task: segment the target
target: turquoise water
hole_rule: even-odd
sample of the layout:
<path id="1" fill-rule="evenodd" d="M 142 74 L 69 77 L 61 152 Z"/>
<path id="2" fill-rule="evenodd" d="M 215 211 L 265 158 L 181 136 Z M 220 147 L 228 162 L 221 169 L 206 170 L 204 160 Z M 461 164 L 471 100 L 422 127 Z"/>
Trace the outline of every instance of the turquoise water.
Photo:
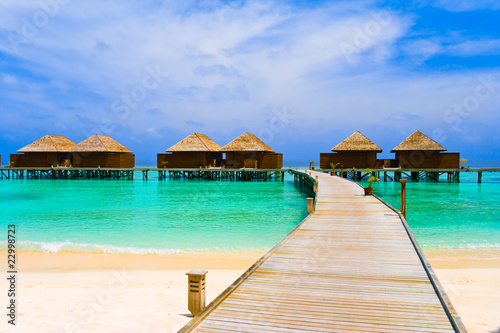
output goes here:
<path id="1" fill-rule="evenodd" d="M 407 220 L 421 247 L 428 248 L 500 248 L 500 210 L 498 206 L 500 197 L 500 173 L 483 173 L 483 184 L 477 184 L 477 173 L 461 173 L 461 183 L 447 183 L 445 175 L 441 176 L 441 182 L 407 182 Z M 399 198 L 401 186 L 399 182 L 380 182 L 374 184 L 374 193 L 396 208 L 400 208 Z"/>
<path id="2" fill-rule="evenodd" d="M 139 179 L 132 181 L 92 180 L 0 180 L 0 216 L 6 236 L 7 224 L 15 223 L 18 231 L 17 238 L 23 248 L 50 252 L 67 251 L 82 251 L 116 253 L 170 253 L 196 251 L 233 251 L 271 248 L 307 215 L 305 196 L 295 188 L 291 176 L 287 182 L 276 181 L 262 182 L 196 181 L 145 181 L 137 174 Z"/>
<path id="3" fill-rule="evenodd" d="M 5 236 L 8 224 L 15 223 L 18 231 L 17 238 L 23 248 L 48 252 L 69 251 L 81 251 L 115 253 L 175 253 L 179 252 L 260 250 L 271 248 L 307 215 L 305 197 L 293 185 L 292 177 L 288 175 L 286 182 L 172 181 L 142 180 L 139 173 L 134 181 L 92 180 L 0 180 L 0 216 Z M 477 173 L 462 174 L 461 183 L 431 182 L 408 183 L 408 222 L 422 247 L 431 248 L 500 248 L 500 211 L 498 207 L 500 183 L 500 174 L 483 174 L 483 184 L 477 184 Z M 399 209 L 399 183 L 381 181 L 375 184 L 375 193 Z M 7 246 L 4 240 L 0 246 Z"/>

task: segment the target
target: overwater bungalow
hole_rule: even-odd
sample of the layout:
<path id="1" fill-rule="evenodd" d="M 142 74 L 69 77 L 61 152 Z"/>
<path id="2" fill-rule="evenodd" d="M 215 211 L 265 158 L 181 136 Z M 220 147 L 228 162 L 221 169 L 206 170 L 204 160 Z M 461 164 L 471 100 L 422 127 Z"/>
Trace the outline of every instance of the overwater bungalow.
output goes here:
<path id="1" fill-rule="evenodd" d="M 400 168 L 429 169 L 458 169 L 459 167 L 460 153 L 442 153 L 447 150 L 447 149 L 421 132 L 417 130 L 404 140 L 392 150 L 396 155 L 396 162 Z"/>
<path id="2" fill-rule="evenodd" d="M 248 168 L 271 169 L 280 169 L 283 165 L 283 158 L 282 154 L 276 152 L 253 134 L 246 132 L 241 135 L 223 147 L 220 151 L 225 153 L 225 161 L 227 168 Z"/>
<path id="3" fill-rule="evenodd" d="M 320 168 L 327 169 L 331 168 L 330 163 L 339 163 L 345 168 L 356 168 L 360 169 L 382 167 L 382 161 L 377 160 L 377 153 L 382 152 L 382 149 L 370 140 L 360 132 L 358 130 L 332 149 L 333 153 L 320 153 Z"/>
<path id="4" fill-rule="evenodd" d="M 135 156 L 132 151 L 128 149 L 110 137 L 105 135 L 95 134 L 68 150 L 72 153 L 72 164 L 74 167 L 95 168 L 133 168 L 135 165 Z"/>
<path id="5" fill-rule="evenodd" d="M 17 151 L 20 154 L 10 154 L 10 160 L 13 167 L 45 167 L 70 166 L 71 162 L 71 155 L 70 150 L 76 145 L 74 142 L 63 136 L 57 135 L 45 135 L 45 136 L 22 148 Z"/>
<path id="6" fill-rule="evenodd" d="M 221 146 L 212 140 L 206 135 L 198 133 L 193 133 L 187 137 L 166 150 L 166 153 L 157 154 L 157 167 L 160 168 L 164 167 L 173 168 L 205 168 L 210 166 L 215 167 L 221 166 L 222 160 L 222 153 L 220 153 Z"/>

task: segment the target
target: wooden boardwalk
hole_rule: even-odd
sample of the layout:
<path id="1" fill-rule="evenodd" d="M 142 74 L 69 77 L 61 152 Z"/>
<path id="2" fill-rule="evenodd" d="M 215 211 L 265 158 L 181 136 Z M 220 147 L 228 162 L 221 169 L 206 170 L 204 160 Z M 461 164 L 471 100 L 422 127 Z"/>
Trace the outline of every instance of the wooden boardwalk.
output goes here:
<path id="1" fill-rule="evenodd" d="M 394 211 L 377 198 L 363 195 L 363 189 L 351 181 L 317 172 L 312 172 L 319 177 L 315 211 L 277 245 L 255 264 L 179 332 L 389 332 L 467 332 L 415 241 L 404 220 Z"/>

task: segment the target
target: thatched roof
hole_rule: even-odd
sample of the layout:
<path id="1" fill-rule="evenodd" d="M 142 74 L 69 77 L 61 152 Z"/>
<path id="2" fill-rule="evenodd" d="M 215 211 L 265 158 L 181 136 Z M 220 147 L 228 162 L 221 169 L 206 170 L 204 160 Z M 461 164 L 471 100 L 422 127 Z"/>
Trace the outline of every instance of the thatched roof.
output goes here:
<path id="1" fill-rule="evenodd" d="M 417 130 L 414 132 L 393 149 L 391 152 L 402 151 L 414 151 L 418 150 L 437 151 L 446 151 L 447 149 L 421 132 Z"/>
<path id="2" fill-rule="evenodd" d="M 24 147 L 16 152 L 22 153 L 33 152 L 67 152 L 77 144 L 63 136 L 55 135 L 47 135 L 43 137 Z"/>
<path id="3" fill-rule="evenodd" d="M 222 147 L 210 139 L 210 138 L 203 134 L 193 133 L 187 137 L 171 147 L 166 150 L 168 152 L 182 152 L 180 151 L 189 152 L 218 152 Z"/>
<path id="4" fill-rule="evenodd" d="M 106 152 L 129 153 L 133 153 L 131 151 L 110 137 L 105 135 L 101 135 L 95 134 L 73 147 L 70 151 L 75 152 Z"/>
<path id="5" fill-rule="evenodd" d="M 339 144 L 332 149 L 332 151 L 340 152 L 341 151 L 371 151 L 382 152 L 382 149 L 379 147 L 360 132 L 357 131 L 351 135 Z"/>
<path id="6" fill-rule="evenodd" d="M 273 152 L 275 151 L 268 146 L 253 134 L 246 132 L 241 135 L 223 147 L 222 146 L 221 151 L 260 151 Z"/>

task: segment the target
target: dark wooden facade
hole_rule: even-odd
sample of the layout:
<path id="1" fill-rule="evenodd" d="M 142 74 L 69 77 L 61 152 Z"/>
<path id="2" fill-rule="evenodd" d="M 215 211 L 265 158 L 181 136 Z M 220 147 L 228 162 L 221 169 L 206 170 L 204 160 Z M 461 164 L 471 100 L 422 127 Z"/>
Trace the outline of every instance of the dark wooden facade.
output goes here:
<path id="1" fill-rule="evenodd" d="M 252 151 L 237 151 L 233 152 L 226 152 L 225 164 L 227 168 L 247 168 L 270 169 L 281 169 L 283 166 L 283 155 L 279 153 L 270 152 Z"/>
<path id="2" fill-rule="evenodd" d="M 168 168 L 205 168 L 210 166 L 214 167 L 219 166 L 222 161 L 222 153 L 218 152 L 214 152 L 180 151 L 181 152 L 163 153 L 157 154 L 157 168 L 163 168 L 164 166 L 163 161 L 169 162 L 165 166 Z"/>
<path id="3" fill-rule="evenodd" d="M 135 154 L 125 153 L 91 152 L 76 152 L 72 154 L 72 164 L 74 167 L 89 168 L 95 168 L 99 167 L 104 168 L 131 168 L 135 167 Z"/>
<path id="4" fill-rule="evenodd" d="M 359 169 L 370 168 L 375 168 L 382 167 L 383 161 L 377 159 L 377 151 L 342 151 L 340 152 L 324 153 L 320 153 L 320 168 L 325 169 L 331 168 L 331 163 L 341 163 L 337 168 L 341 165 L 345 168 L 355 168 Z"/>
<path id="5" fill-rule="evenodd" d="M 133 154 L 96 152 L 90 153 L 49 153 L 42 152 L 38 153 L 11 154 L 10 158 L 14 163 L 14 167 L 46 167 L 69 166 L 85 168 L 95 168 L 99 167 L 104 168 L 133 168 L 135 165 L 135 155 Z"/>
<path id="6" fill-rule="evenodd" d="M 71 153 L 42 152 L 27 152 L 29 153 L 17 154 L 10 154 L 10 161 L 12 161 L 14 167 L 42 167 L 71 166 Z"/>
<path id="7" fill-rule="evenodd" d="M 396 161 L 397 167 L 413 169 L 456 169 L 460 168 L 460 153 L 445 153 L 438 151 L 424 151 L 415 150 L 413 151 L 400 151 L 396 152 Z"/>

